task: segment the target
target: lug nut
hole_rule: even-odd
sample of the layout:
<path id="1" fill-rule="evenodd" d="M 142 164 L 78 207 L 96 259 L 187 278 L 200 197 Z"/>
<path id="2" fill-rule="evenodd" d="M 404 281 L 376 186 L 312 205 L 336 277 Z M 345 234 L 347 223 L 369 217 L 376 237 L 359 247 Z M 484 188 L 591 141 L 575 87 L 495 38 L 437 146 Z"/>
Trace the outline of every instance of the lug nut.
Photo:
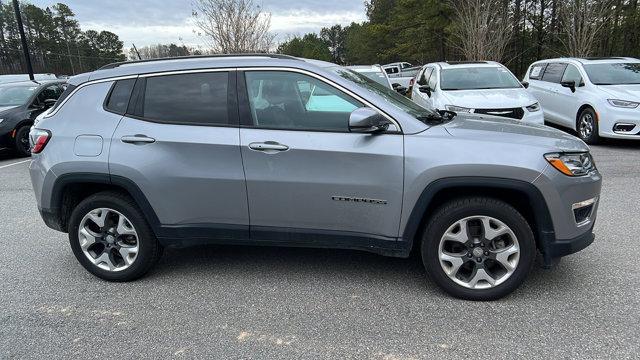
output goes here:
<path id="1" fill-rule="evenodd" d="M 470 252 L 466 255 L 468 255 L 468 257 L 472 257 L 472 253 Z"/>
<path id="2" fill-rule="evenodd" d="M 481 243 L 481 247 L 484 247 L 486 245 L 483 243 Z"/>
<path id="3" fill-rule="evenodd" d="M 479 262 L 483 260 L 481 258 L 477 258 L 478 263 Z"/>
<path id="4" fill-rule="evenodd" d="M 489 254 L 488 250 L 487 252 L 486 250 L 484 253 L 485 256 L 488 256 Z"/>

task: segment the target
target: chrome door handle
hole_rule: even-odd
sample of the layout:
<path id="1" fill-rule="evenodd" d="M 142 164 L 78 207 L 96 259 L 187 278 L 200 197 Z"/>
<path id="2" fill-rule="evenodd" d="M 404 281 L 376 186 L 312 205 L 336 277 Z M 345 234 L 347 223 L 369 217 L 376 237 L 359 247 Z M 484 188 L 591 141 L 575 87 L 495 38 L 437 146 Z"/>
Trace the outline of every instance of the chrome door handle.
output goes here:
<path id="1" fill-rule="evenodd" d="M 153 138 L 137 134 L 139 135 L 128 135 L 121 137 L 121 141 L 125 143 L 137 144 L 141 144 L 154 143 L 156 140 Z"/>
<path id="2" fill-rule="evenodd" d="M 265 142 L 255 142 L 248 145 L 250 149 L 263 152 L 272 153 L 286 151 L 290 148 L 288 146 L 272 141 L 267 141 Z"/>

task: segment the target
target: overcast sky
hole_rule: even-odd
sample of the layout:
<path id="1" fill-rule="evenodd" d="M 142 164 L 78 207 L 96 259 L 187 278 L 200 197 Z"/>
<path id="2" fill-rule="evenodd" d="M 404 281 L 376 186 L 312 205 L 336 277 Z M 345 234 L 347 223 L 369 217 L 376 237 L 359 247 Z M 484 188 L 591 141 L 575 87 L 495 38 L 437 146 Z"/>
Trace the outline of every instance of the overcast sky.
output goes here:
<path id="1" fill-rule="evenodd" d="M 57 0 L 27 0 L 41 7 L 49 6 L 59 2 L 64 2 L 74 11 L 82 29 L 107 30 L 117 33 L 127 49 L 134 43 L 139 47 L 159 43 L 174 43 L 192 46 L 204 45 L 204 41 L 194 33 L 195 27 L 191 24 L 192 0 Z M 278 34 L 278 42 L 290 35 L 318 31 L 323 27 L 338 23 L 345 25 L 354 21 L 359 22 L 365 20 L 364 0 L 256 0 L 256 4 L 262 4 L 264 10 L 272 13 L 272 31 Z"/>

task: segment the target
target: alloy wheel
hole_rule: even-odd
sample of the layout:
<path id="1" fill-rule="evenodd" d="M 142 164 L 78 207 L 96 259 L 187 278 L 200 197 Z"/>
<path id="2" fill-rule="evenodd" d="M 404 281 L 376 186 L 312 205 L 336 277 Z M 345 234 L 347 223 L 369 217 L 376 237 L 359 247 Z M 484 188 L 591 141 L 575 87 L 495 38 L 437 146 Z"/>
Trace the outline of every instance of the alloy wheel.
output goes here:
<path id="1" fill-rule="evenodd" d="M 495 287 L 507 280 L 514 272 L 518 266 L 520 255 L 520 247 L 516 235 L 506 224 L 495 218 L 488 216 L 471 216 L 457 221 L 448 228 L 440 240 L 438 253 L 440 264 L 446 275 L 457 284 L 470 289 L 483 289 Z"/>
<path id="2" fill-rule="evenodd" d="M 582 139 L 588 139 L 592 134 L 594 130 L 594 119 L 593 115 L 589 113 L 585 113 L 581 118 L 579 124 L 579 132 Z"/>
<path id="3" fill-rule="evenodd" d="M 81 249 L 85 256 L 96 266 L 104 270 L 111 271 L 121 271 L 130 267 L 135 261 L 137 257 L 139 249 L 139 239 L 136 231 L 132 223 L 122 214 L 115 210 L 107 208 L 97 208 L 86 214 L 81 221 L 78 232 L 78 237 Z"/>

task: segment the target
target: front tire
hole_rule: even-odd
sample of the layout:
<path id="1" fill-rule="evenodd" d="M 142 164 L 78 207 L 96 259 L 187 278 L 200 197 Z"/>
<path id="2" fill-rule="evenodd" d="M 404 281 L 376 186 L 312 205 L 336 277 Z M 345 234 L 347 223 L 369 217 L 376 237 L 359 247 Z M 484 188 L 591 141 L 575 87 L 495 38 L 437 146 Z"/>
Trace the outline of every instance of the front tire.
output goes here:
<path id="1" fill-rule="evenodd" d="M 18 128 L 15 134 L 14 144 L 14 148 L 17 155 L 21 157 L 27 157 L 31 154 L 30 150 L 29 135 L 30 130 L 30 126 L 26 125 L 27 126 L 22 126 Z"/>
<path id="2" fill-rule="evenodd" d="M 599 133 L 599 129 L 598 125 L 597 116 L 593 108 L 585 108 L 578 117 L 576 129 L 579 137 L 586 143 L 591 145 L 596 144 L 600 141 Z"/>
<path id="3" fill-rule="evenodd" d="M 423 236 L 421 250 L 423 263 L 430 278 L 440 287 L 452 296 L 469 300 L 495 300 L 510 294 L 523 282 L 533 265 L 536 254 L 536 250 L 533 233 L 524 217 L 514 208 L 505 202 L 493 198 L 474 197 L 454 200 L 444 204 L 435 213 L 429 222 Z"/>
<path id="4" fill-rule="evenodd" d="M 74 254 L 83 267 L 97 277 L 110 281 L 131 281 L 144 275 L 160 258 L 162 250 L 145 218 L 132 199 L 125 195 L 115 192 L 102 192 L 90 196 L 79 203 L 72 212 L 69 223 L 69 241 Z"/>

